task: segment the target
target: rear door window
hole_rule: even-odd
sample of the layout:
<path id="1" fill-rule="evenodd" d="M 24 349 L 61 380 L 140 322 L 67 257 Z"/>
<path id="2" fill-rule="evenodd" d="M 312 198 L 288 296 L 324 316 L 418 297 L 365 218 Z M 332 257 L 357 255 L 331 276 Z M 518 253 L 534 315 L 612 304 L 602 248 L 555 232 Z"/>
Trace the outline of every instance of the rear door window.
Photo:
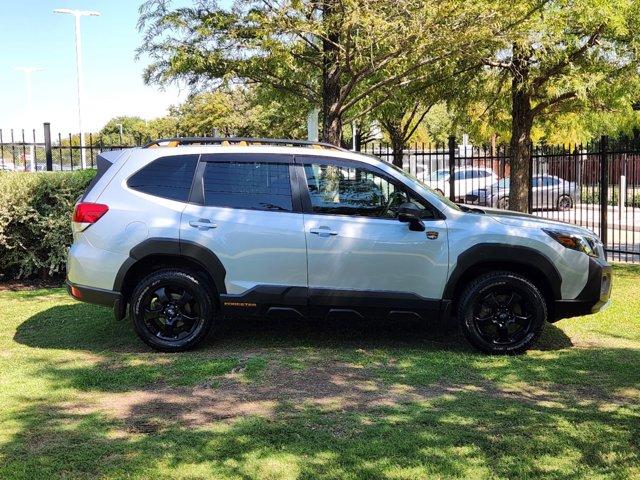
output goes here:
<path id="1" fill-rule="evenodd" d="M 292 212 L 293 204 L 289 168 L 288 164 L 255 161 L 257 162 L 229 162 L 216 161 L 207 163 L 203 178 L 204 190 L 204 205 L 209 206 L 256 210 Z"/>
<path id="2" fill-rule="evenodd" d="M 134 190 L 158 197 L 184 202 L 188 201 L 190 191 L 196 166 L 198 161 L 199 155 L 176 155 L 159 158 L 149 164 L 130 177 L 127 183 L 128 187 Z"/>

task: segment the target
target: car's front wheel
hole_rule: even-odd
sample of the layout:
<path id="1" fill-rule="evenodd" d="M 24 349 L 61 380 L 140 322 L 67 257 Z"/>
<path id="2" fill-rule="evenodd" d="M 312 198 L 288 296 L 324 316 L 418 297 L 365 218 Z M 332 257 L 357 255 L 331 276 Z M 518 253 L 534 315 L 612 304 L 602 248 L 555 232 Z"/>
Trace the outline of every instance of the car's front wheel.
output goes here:
<path id="1" fill-rule="evenodd" d="M 472 345 L 484 352 L 495 354 L 515 354 L 524 352 L 535 342 L 540 335 L 547 317 L 547 309 L 545 300 L 539 289 L 523 276 L 510 272 L 493 272 L 481 276 L 470 283 L 465 290 L 459 304 L 458 317 L 465 335 Z"/>
<path id="2" fill-rule="evenodd" d="M 156 350 L 171 352 L 187 350 L 195 346 L 205 338 L 214 321 L 215 307 L 213 300 L 213 294 L 203 278 L 193 272 L 171 269 L 164 269 L 152 273 L 140 281 L 131 296 L 131 316 L 134 328 L 141 340 Z"/>

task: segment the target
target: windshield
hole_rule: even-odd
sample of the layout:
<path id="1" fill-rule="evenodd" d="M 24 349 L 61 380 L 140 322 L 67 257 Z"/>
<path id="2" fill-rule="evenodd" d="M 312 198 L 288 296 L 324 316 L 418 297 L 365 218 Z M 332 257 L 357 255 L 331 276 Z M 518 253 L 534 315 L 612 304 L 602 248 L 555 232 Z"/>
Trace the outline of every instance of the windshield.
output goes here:
<path id="1" fill-rule="evenodd" d="M 417 183 L 421 186 L 435 195 L 437 195 L 441 201 L 451 208 L 459 211 L 461 210 L 460 206 L 453 202 L 448 198 L 440 194 L 433 189 L 428 186 L 422 181 L 416 177 L 402 169 L 390 163 L 388 165 L 394 169 L 397 172 L 404 177 L 409 179 Z M 442 170 L 435 172 L 443 172 Z"/>

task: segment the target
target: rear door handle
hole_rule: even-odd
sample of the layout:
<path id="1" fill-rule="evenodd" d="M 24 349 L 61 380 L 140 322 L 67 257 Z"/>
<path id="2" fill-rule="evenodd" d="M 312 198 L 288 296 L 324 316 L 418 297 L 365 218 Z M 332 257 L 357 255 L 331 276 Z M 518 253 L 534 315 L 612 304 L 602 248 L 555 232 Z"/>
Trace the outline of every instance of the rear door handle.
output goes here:
<path id="1" fill-rule="evenodd" d="M 189 225 L 192 227 L 205 230 L 210 229 L 217 228 L 217 224 L 212 223 L 210 220 L 206 219 L 200 219 L 196 221 L 195 220 L 189 221 Z"/>
<path id="2" fill-rule="evenodd" d="M 313 228 L 308 231 L 312 234 L 315 234 L 321 236 L 321 237 L 336 236 L 338 235 L 338 232 L 330 229 L 330 227 L 326 226 L 320 226 L 322 227 L 314 228 Z"/>

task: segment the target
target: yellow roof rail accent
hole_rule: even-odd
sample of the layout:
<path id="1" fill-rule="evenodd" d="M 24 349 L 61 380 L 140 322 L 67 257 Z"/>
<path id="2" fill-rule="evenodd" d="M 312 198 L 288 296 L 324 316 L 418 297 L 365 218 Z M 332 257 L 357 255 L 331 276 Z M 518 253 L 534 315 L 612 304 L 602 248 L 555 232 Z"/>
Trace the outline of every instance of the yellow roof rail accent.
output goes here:
<path id="1" fill-rule="evenodd" d="M 198 145 L 242 146 L 266 146 L 306 147 L 316 149 L 340 150 L 347 151 L 340 147 L 325 143 L 315 141 L 287 139 L 254 138 L 232 137 L 223 138 L 207 137 L 175 137 L 155 140 L 145 145 L 144 148 L 171 147 Z"/>

